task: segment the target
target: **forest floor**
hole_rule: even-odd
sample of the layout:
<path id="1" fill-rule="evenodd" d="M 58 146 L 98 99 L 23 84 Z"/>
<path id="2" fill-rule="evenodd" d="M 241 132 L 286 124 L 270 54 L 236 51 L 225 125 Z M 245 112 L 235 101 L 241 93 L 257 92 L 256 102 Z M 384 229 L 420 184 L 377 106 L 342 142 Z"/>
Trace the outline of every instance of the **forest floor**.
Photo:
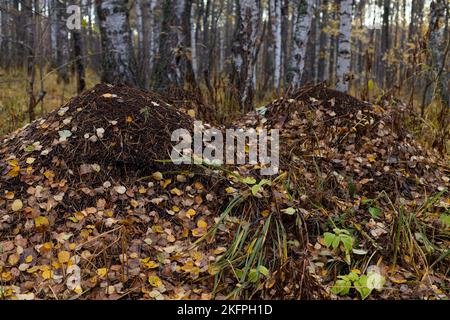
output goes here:
<path id="1" fill-rule="evenodd" d="M 321 86 L 307 86 L 240 118 L 234 126 L 280 129 L 280 172 L 272 177 L 260 177 L 258 165 L 221 166 L 199 165 L 176 165 L 167 161 L 172 145 L 169 134 L 180 127 L 192 131 L 196 112 L 183 103 L 123 86 L 98 85 L 43 117 L 8 135 L 0 144 L 0 294 L 5 299 L 222 299 L 228 298 L 303 299 L 449 299 L 450 198 L 449 194 L 450 176 L 449 156 L 422 146 L 406 128 L 407 108 L 401 102 L 383 99 L 371 104 Z"/>

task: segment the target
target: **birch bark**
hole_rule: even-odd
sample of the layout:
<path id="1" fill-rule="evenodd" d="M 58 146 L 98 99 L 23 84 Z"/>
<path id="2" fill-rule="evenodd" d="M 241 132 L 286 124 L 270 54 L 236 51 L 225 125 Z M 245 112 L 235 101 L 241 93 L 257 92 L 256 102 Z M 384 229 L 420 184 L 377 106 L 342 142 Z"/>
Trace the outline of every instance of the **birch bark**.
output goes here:
<path id="1" fill-rule="evenodd" d="M 121 82 L 133 85 L 139 85 L 136 76 L 136 63 L 133 55 L 131 35 L 128 19 L 127 0 L 96 0 L 97 13 L 99 21 L 102 49 L 102 72 L 101 81 L 109 83 Z"/>
<path id="2" fill-rule="evenodd" d="M 307 43 L 311 28 L 313 3 L 313 0 L 295 0 L 295 7 L 294 25 L 293 36 L 293 45 L 291 55 L 290 69 L 287 74 L 287 83 L 293 88 L 299 87 L 301 84 L 302 75 L 304 70 Z"/>
<path id="3" fill-rule="evenodd" d="M 347 92 L 349 87 L 350 77 L 350 62 L 351 54 L 350 39 L 352 27 L 352 0 L 340 0 L 340 22 L 338 44 L 338 49 L 336 67 L 336 77 L 337 79 L 336 88 L 338 91 Z"/>

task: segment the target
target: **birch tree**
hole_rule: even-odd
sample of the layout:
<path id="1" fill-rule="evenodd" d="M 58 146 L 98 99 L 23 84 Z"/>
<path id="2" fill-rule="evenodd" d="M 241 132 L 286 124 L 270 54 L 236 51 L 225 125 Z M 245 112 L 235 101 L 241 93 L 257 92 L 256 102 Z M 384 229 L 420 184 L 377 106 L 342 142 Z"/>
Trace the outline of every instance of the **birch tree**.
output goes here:
<path id="1" fill-rule="evenodd" d="M 232 66 L 231 79 L 233 94 L 237 99 L 243 112 L 249 111 L 252 107 L 255 88 L 254 85 L 254 76 L 259 40 L 262 31 L 261 24 L 261 2 L 258 0 L 237 0 L 237 21 L 234 39 L 232 46 Z"/>
<path id="2" fill-rule="evenodd" d="M 132 48 L 131 33 L 128 18 L 127 0 L 96 0 L 96 5 L 101 37 L 102 51 L 102 73 L 101 80 L 108 83 L 121 82 L 131 85 L 138 85 L 136 74 L 136 66 Z"/>
<path id="3" fill-rule="evenodd" d="M 281 13 L 281 7 L 282 5 L 281 0 L 270 0 L 270 10 L 272 25 L 273 44 L 274 58 L 274 66 L 273 85 L 276 90 L 280 89 L 281 67 L 281 57 L 282 49 L 281 42 L 282 38 L 281 29 L 281 24 L 282 20 Z"/>
<path id="4" fill-rule="evenodd" d="M 311 28 L 312 15 L 313 11 L 313 0 L 295 0 L 294 14 L 293 21 L 294 24 L 293 29 L 293 45 L 291 55 L 290 67 L 287 74 L 287 79 L 288 85 L 294 88 L 299 87 L 301 84 L 302 75 L 304 70 L 307 43 Z"/>
<path id="5" fill-rule="evenodd" d="M 340 0 L 340 24 L 339 28 L 338 49 L 336 68 L 336 77 L 337 79 L 336 88 L 338 91 L 347 92 L 349 87 L 350 75 L 350 68 L 351 50 L 350 41 L 352 26 L 352 0 Z"/>
<path id="6" fill-rule="evenodd" d="M 66 83 L 69 82 L 69 72 L 68 68 L 69 56 L 69 49 L 68 30 L 66 26 L 66 0 L 54 0 L 54 11 L 56 26 L 56 64 L 58 76 L 58 80 L 62 80 Z"/>

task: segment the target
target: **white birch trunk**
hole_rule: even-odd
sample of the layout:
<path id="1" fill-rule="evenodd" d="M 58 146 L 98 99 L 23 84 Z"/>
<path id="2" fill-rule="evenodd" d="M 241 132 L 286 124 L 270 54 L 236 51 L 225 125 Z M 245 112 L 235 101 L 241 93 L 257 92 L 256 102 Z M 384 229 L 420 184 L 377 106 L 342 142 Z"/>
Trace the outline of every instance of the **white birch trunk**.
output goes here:
<path id="1" fill-rule="evenodd" d="M 103 61 L 102 81 L 110 83 L 121 82 L 127 83 L 131 85 L 137 85 L 136 70 L 135 61 L 133 55 L 131 35 L 127 12 L 127 0 L 103 0 L 97 2 L 97 12 L 99 19 L 101 36 Z"/>
<path id="2" fill-rule="evenodd" d="M 281 19 L 282 21 L 281 12 L 281 7 L 282 5 L 281 0 L 270 0 L 270 10 L 272 17 L 271 16 L 272 24 L 272 31 L 274 43 L 273 42 L 274 62 L 274 74 L 273 79 L 274 83 L 273 84 L 275 89 L 277 90 L 280 88 L 281 68 L 281 57 L 282 47 L 281 42 L 282 38 L 281 31 Z"/>
<path id="3" fill-rule="evenodd" d="M 57 19 L 55 1 L 58 1 L 56 0 L 48 0 L 49 19 L 50 39 L 50 47 L 52 59 L 52 66 L 55 67 L 57 63 L 57 38 L 58 32 Z"/>
<path id="4" fill-rule="evenodd" d="M 310 33 L 313 9 L 313 0 L 296 0 L 294 11 L 295 9 L 293 32 L 293 45 L 291 55 L 290 69 L 288 70 L 287 77 L 288 83 L 291 87 L 295 88 L 300 86 L 305 64 L 306 50 L 308 38 Z"/>
<path id="5" fill-rule="evenodd" d="M 156 7 L 158 3 L 158 0 L 147 0 L 146 3 L 147 7 L 146 8 L 147 12 L 148 26 L 148 31 L 149 31 L 148 35 L 149 57 L 148 65 L 150 72 L 153 68 L 153 63 L 155 54 L 157 54 L 159 46 L 157 45 L 159 40 L 157 39 L 158 33 L 157 27 L 155 24 L 155 17 L 154 12 Z"/>
<path id="6" fill-rule="evenodd" d="M 233 67 L 234 69 L 233 82 L 239 93 L 239 100 L 241 107 L 244 111 L 250 110 L 252 106 L 256 79 L 254 75 L 257 55 L 258 43 L 262 29 L 260 25 L 261 21 L 261 3 L 257 0 L 239 0 L 238 23 L 235 38 L 233 42 Z"/>
<path id="7" fill-rule="evenodd" d="M 341 0 L 340 5 L 340 22 L 338 44 L 338 51 L 336 65 L 336 80 L 337 78 L 336 89 L 342 92 L 347 92 L 349 88 L 350 76 L 350 72 L 351 46 L 350 42 L 352 26 L 352 4 L 353 0 Z"/>

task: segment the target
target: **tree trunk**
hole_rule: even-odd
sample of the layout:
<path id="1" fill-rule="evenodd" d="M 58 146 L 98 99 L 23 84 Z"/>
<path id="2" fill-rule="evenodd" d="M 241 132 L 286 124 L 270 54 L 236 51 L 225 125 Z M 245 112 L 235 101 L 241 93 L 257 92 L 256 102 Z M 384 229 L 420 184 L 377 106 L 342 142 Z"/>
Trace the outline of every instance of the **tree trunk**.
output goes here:
<path id="1" fill-rule="evenodd" d="M 195 1 L 191 6 L 190 19 L 190 40 L 191 56 L 192 68 L 194 76 L 194 78 L 197 78 L 198 74 L 197 53 L 197 44 L 196 40 L 197 30 L 196 22 L 197 4 Z"/>
<path id="2" fill-rule="evenodd" d="M 185 0 L 166 0 L 163 4 L 163 17 L 160 36 L 159 47 L 159 59 L 156 63 L 153 74 L 154 78 L 154 86 L 157 90 L 164 91 L 169 89 L 174 86 L 179 87 L 183 87 L 185 76 L 185 71 L 183 67 L 186 58 L 184 33 L 183 30 L 183 15 L 186 5 Z"/>
<path id="3" fill-rule="evenodd" d="M 246 112 L 252 109 L 254 93 L 255 89 L 254 84 L 254 74 L 260 35 L 262 30 L 261 21 L 261 4 L 259 0 L 237 0 L 237 11 L 238 17 L 232 49 L 233 59 L 233 64 L 231 76 L 232 90 L 236 90 L 233 95 L 238 102 L 243 112 Z"/>
<path id="4" fill-rule="evenodd" d="M 282 32 L 281 28 L 282 22 L 281 10 L 282 4 L 282 0 L 270 0 L 270 6 L 271 22 L 273 42 L 273 53 L 274 57 L 273 72 L 273 85 L 274 89 L 278 91 L 280 89 L 281 69 L 282 37 Z"/>
<path id="5" fill-rule="evenodd" d="M 69 82 L 69 49 L 68 30 L 66 26 L 66 0 L 55 0 L 55 10 L 54 12 L 57 30 L 56 31 L 56 65 L 58 76 L 58 80 L 62 80 L 65 84 Z"/>
<path id="6" fill-rule="evenodd" d="M 350 62 L 351 52 L 350 41 L 352 25 L 352 0 L 341 0 L 340 5 L 340 24 L 339 31 L 338 48 L 336 72 L 336 76 L 337 80 L 336 89 L 343 92 L 347 92 L 349 88 L 350 77 Z"/>
<path id="7" fill-rule="evenodd" d="M 109 83 L 121 82 L 131 85 L 139 85 L 136 74 L 136 66 L 132 48 L 132 44 L 130 28 L 128 18 L 127 0 L 96 0 L 97 13 L 100 25 L 100 29 L 102 49 L 102 72 L 101 81 Z"/>
<path id="8" fill-rule="evenodd" d="M 450 92 L 450 78 L 449 65 L 448 61 L 450 41 L 448 26 L 448 17 L 449 7 L 445 0 L 436 0 L 431 2 L 430 9 L 429 43 L 429 47 L 431 51 L 432 63 L 433 77 L 436 82 L 436 87 L 439 94 L 442 106 L 446 108 L 450 107 L 449 90 Z"/>
<path id="9" fill-rule="evenodd" d="M 295 88 L 300 86 L 305 63 L 306 49 L 311 27 L 312 17 L 313 0 L 296 0 L 294 9 L 296 13 L 294 18 L 293 43 L 290 66 L 287 76 L 287 82 L 289 86 Z"/>
<path id="10" fill-rule="evenodd" d="M 57 50 L 58 41 L 57 43 L 58 33 L 58 27 L 57 18 L 58 16 L 56 12 L 57 8 L 56 7 L 56 3 L 54 3 L 58 0 L 48 0 L 49 6 L 49 19 L 50 39 L 51 61 L 51 67 L 55 68 L 57 65 L 57 59 L 58 61 L 57 54 Z"/>
<path id="11" fill-rule="evenodd" d="M 77 93 L 81 93 L 85 88 L 86 85 L 85 80 L 85 69 L 82 56 L 83 54 L 83 43 L 80 31 L 76 30 L 74 30 L 72 34 L 73 38 L 73 47 L 75 59 L 75 64 L 77 83 Z"/>

